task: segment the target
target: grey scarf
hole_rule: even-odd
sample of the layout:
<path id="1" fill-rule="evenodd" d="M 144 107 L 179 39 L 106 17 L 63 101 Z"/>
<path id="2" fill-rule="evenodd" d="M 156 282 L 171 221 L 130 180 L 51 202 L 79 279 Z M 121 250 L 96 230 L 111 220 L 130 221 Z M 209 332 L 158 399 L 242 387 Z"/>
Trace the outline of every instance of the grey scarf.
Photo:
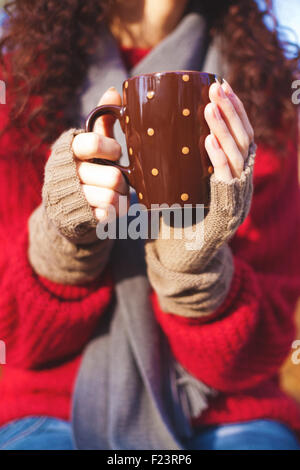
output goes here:
<path id="1" fill-rule="evenodd" d="M 76 383 L 73 404 L 73 420 L 74 439 L 79 449 L 187 449 L 189 439 L 194 435 L 190 419 L 198 415 L 208 406 L 208 397 L 216 393 L 187 372 L 172 356 L 166 339 L 155 320 L 149 300 L 149 284 L 146 274 L 142 241 L 116 240 L 111 259 L 116 285 L 115 301 L 106 319 L 102 318 L 97 337 L 86 347 Z M 123 81 L 128 77 L 141 73 L 172 70 L 201 70 L 224 75 L 224 70 L 220 66 L 221 61 L 215 41 L 206 48 L 206 20 L 196 11 L 188 11 L 175 30 L 146 56 L 141 62 L 128 73 L 123 65 L 116 42 L 108 30 L 104 30 L 97 53 L 89 69 L 84 92 L 81 96 L 80 110 L 74 123 L 82 128 L 85 118 L 107 88 L 114 85 L 121 94 Z M 124 137 L 119 126 L 115 133 L 117 139 L 122 145 L 123 155 L 120 163 L 127 164 L 127 153 Z"/>

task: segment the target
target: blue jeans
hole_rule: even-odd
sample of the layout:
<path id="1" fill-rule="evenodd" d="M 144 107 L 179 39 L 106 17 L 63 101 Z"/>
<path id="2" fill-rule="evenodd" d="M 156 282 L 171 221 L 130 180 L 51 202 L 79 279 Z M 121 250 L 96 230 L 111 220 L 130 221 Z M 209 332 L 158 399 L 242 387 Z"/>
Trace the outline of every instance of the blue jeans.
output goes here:
<path id="1" fill-rule="evenodd" d="M 261 449 L 268 450 L 300 450 L 300 445 L 294 434 L 287 426 L 272 420 L 257 420 L 253 421 L 216 426 L 202 431 L 196 434 L 194 438 L 190 440 L 187 446 L 187 450 L 257 450 Z M 73 450 L 74 448 L 72 437 L 71 423 L 57 419 L 45 417 L 29 417 L 13 421 L 0 428 L 0 450 Z"/>
<path id="2" fill-rule="evenodd" d="M 28 418 L 18 419 L 0 427 L 0 450 L 70 450 L 74 449 L 70 423 L 59 419 L 46 417 L 26 417 Z"/>
<path id="3" fill-rule="evenodd" d="M 188 446 L 189 451 L 197 449 L 202 450 L 300 450 L 300 442 L 292 431 L 285 425 L 274 420 L 263 419 L 246 422 L 214 426 L 196 434 L 194 438 L 189 441 Z"/>

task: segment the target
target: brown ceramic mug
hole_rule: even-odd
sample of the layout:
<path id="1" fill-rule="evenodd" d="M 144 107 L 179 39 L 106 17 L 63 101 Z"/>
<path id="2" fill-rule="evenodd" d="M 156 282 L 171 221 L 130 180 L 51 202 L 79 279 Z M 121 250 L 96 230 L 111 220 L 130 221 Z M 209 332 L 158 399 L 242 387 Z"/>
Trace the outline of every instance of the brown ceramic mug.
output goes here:
<path id="1" fill-rule="evenodd" d="M 86 121 L 86 132 L 92 132 L 96 118 L 106 114 L 112 115 L 118 119 L 125 134 L 130 164 L 126 167 L 105 159 L 97 159 L 97 162 L 115 166 L 120 169 L 130 185 L 136 190 L 140 203 L 150 210 L 152 204 L 165 204 L 170 205 L 179 204 L 182 208 L 186 204 L 203 204 L 206 209 L 209 205 L 209 179 L 213 169 L 204 146 L 205 139 L 210 132 L 204 116 L 204 108 L 209 102 L 209 88 L 211 84 L 222 79 L 216 75 L 192 71 L 173 71 L 138 75 L 123 82 L 123 106 L 105 105 L 95 108 L 89 115 Z"/>

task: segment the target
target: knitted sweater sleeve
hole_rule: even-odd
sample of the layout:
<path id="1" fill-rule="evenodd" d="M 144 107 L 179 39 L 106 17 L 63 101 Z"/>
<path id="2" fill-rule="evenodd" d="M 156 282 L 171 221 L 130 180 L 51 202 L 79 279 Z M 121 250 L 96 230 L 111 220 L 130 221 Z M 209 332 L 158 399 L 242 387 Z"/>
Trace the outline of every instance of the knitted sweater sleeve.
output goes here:
<path id="1" fill-rule="evenodd" d="M 6 346 L 6 362 L 12 367 L 19 367 L 23 369 L 35 369 L 44 365 L 64 360 L 80 353 L 92 335 L 102 316 L 110 304 L 113 294 L 113 288 L 110 271 L 106 269 L 95 281 L 77 286 L 66 286 L 51 282 L 37 275 L 29 263 L 27 254 L 28 248 L 28 232 L 26 226 L 15 241 L 14 251 L 10 254 L 9 261 L 3 274 L 0 279 L 0 289 L 2 293 L 0 297 L 0 337 Z"/>
<path id="2" fill-rule="evenodd" d="M 174 355 L 179 362 L 192 374 L 214 389 L 225 392 L 236 392 L 251 388 L 275 375 L 290 350 L 294 336 L 294 313 L 296 302 L 300 294 L 300 200 L 297 165 L 297 150 L 288 144 L 285 157 L 280 157 L 270 150 L 260 148 L 257 152 L 254 176 L 254 192 L 251 210 L 244 222 L 239 228 L 230 243 L 234 266 L 233 278 L 227 296 L 209 317 L 190 318 L 164 311 L 161 306 L 157 294 L 153 290 L 152 299 L 156 317 L 168 339 Z"/>

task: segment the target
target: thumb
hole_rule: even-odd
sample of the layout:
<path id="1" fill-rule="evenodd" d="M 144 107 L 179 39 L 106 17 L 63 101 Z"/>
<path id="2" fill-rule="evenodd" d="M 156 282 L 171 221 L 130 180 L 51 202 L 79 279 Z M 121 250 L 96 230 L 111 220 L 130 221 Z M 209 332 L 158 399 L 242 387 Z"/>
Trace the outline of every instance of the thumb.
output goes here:
<path id="1" fill-rule="evenodd" d="M 95 123 L 94 128 L 94 132 L 109 137 L 114 137 L 113 130 L 114 125 L 116 118 L 110 115 L 105 115 L 98 118 Z M 115 87 L 111 87 L 103 94 L 97 106 L 106 105 L 122 105 L 122 100 L 120 95 Z"/>

